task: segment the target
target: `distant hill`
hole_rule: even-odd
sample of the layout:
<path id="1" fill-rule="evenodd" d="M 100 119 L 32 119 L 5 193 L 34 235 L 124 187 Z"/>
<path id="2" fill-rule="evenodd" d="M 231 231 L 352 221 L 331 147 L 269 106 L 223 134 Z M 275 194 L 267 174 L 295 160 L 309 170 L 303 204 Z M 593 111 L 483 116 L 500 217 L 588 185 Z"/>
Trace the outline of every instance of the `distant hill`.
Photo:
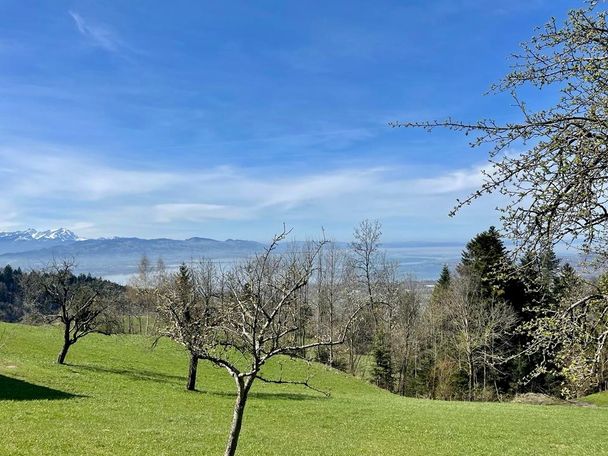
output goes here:
<path id="1" fill-rule="evenodd" d="M 82 239 L 68 230 L 43 232 L 48 234 L 42 237 L 34 230 L 11 233 L 0 233 L 0 264 L 10 264 L 15 267 L 30 268 L 40 268 L 54 259 L 71 258 L 76 259 L 78 272 L 85 272 L 97 275 L 109 276 L 116 275 L 127 275 L 135 272 L 141 257 L 145 254 L 153 263 L 160 257 L 169 266 L 205 257 L 218 260 L 233 261 L 238 258 L 243 258 L 262 249 L 263 245 L 257 242 L 231 239 L 220 241 L 212 239 L 196 237 L 184 240 L 176 240 L 163 238 L 157 239 L 124 238 L 120 237 L 93 239 Z"/>
<path id="2" fill-rule="evenodd" d="M 54 259 L 75 258 L 77 265 L 77 272 L 89 273 L 120 282 L 124 282 L 137 271 L 137 266 L 143 255 L 147 256 L 153 264 L 161 257 L 167 267 L 172 268 L 183 262 L 204 258 L 208 258 L 223 262 L 232 262 L 263 250 L 264 244 L 253 241 L 229 239 L 223 241 L 200 237 L 178 240 L 164 238 L 152 239 L 142 239 L 134 237 L 122 237 L 91 239 L 84 239 L 69 230 L 61 228 L 56 230 L 38 231 L 32 229 L 7 233 L 0 233 L 0 266 L 6 264 L 27 269 L 40 269 Z M 455 265 L 459 257 L 462 245 L 458 243 L 402 242 L 400 243 L 388 243 L 383 246 L 389 258 L 399 263 L 402 274 L 411 273 L 418 279 L 436 279 L 443 264 Z M 336 242 L 337 248 L 348 248 L 348 242 Z"/>
<path id="3" fill-rule="evenodd" d="M 162 238 L 154 239 L 144 239 L 133 237 L 124 237 L 84 239 L 70 230 L 61 228 L 53 230 L 39 231 L 32 229 L 13 232 L 0 232 L 0 267 L 6 264 L 27 269 L 39 269 L 54 259 L 73 258 L 77 261 L 77 272 L 89 273 L 123 283 L 137 271 L 137 265 L 144 254 L 154 264 L 160 257 L 168 268 L 173 268 L 183 262 L 207 258 L 222 262 L 233 262 L 258 252 L 264 248 L 264 244 L 255 241 L 228 239 L 223 241 L 200 237 L 195 237 L 184 240 Z M 444 264 L 454 268 L 459 262 L 464 242 L 405 241 L 383 243 L 382 246 L 389 259 L 398 263 L 400 274 L 410 274 L 417 280 L 436 280 Z M 572 253 L 558 252 L 563 261 L 568 261 L 575 266 L 579 263 L 579 258 Z M 336 242 L 337 248 L 344 249 L 350 247 L 348 242 Z M 287 243 L 282 248 L 288 248 Z"/>

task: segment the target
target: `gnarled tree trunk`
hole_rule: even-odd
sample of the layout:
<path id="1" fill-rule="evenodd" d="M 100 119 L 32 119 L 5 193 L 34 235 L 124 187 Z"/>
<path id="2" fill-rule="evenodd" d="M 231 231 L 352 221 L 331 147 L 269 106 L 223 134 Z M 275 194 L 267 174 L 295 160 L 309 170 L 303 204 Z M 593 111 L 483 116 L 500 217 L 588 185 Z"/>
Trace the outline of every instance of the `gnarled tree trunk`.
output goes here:
<path id="1" fill-rule="evenodd" d="M 196 390 L 197 368 L 199 359 L 198 355 L 191 353 L 190 356 L 190 360 L 187 385 L 187 390 L 192 391 Z"/>
<path id="2" fill-rule="evenodd" d="M 229 437 L 224 455 L 225 456 L 234 456 L 235 454 L 242 425 L 243 417 L 249 390 L 253 381 L 254 377 L 249 377 L 245 379 L 236 376 L 237 390 L 237 397 L 234 408 L 232 424 Z"/>
<path id="3" fill-rule="evenodd" d="M 69 349 L 72 344 L 72 342 L 70 338 L 70 329 L 69 324 L 66 324 L 64 328 L 64 340 L 62 348 L 57 358 L 57 363 L 60 364 L 64 364 Z"/>

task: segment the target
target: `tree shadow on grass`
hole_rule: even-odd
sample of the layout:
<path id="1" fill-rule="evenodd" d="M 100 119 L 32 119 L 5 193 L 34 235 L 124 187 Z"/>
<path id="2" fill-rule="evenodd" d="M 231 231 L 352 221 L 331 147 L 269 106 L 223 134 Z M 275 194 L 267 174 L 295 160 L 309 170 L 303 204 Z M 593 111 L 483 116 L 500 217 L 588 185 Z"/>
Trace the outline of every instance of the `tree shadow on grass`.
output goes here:
<path id="1" fill-rule="evenodd" d="M 0 375 L 0 401 L 7 400 L 23 401 L 32 400 L 58 400 L 75 398 L 79 396 L 68 393 L 43 386 L 34 384 L 21 380 Z"/>
<path id="2" fill-rule="evenodd" d="M 109 368 L 87 365 L 72 365 L 70 366 L 74 371 L 85 370 L 97 373 L 106 373 L 115 374 L 138 380 L 144 380 L 162 383 L 173 383 L 184 382 L 185 384 L 186 379 L 184 376 L 180 376 L 160 373 L 151 371 L 130 369 L 125 369 Z"/>

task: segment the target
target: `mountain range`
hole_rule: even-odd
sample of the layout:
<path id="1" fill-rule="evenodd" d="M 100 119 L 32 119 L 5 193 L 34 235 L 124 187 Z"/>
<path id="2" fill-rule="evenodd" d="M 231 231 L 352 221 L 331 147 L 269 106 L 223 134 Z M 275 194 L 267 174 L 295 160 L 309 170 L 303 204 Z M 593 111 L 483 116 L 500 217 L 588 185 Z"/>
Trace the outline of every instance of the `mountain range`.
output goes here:
<path id="1" fill-rule="evenodd" d="M 45 231 L 38 231 L 34 229 L 28 229 L 23 231 L 7 232 L 0 232 L 0 241 L 13 241 L 17 242 L 38 241 L 60 241 L 60 242 L 81 240 L 81 238 L 71 231 L 64 228 L 59 228 Z"/>
<path id="2" fill-rule="evenodd" d="M 144 239 L 133 237 L 124 237 L 84 239 L 68 229 L 61 228 L 53 230 L 39 231 L 33 229 L 11 232 L 0 232 L 0 266 L 7 264 L 25 269 L 38 269 L 45 266 L 54 259 L 74 258 L 77 264 L 77 271 L 105 277 L 123 283 L 136 271 L 143 254 L 153 263 L 160 259 L 170 268 L 186 262 L 204 257 L 223 262 L 233 262 L 260 251 L 264 248 L 264 244 L 253 241 L 229 239 L 223 241 L 199 237 L 180 240 L 163 238 L 153 239 Z M 455 265 L 458 261 L 463 244 L 450 242 L 401 242 L 384 244 L 388 257 L 398 262 L 402 273 L 411 273 L 420 279 L 435 279 L 444 264 Z M 337 243 L 339 247 L 346 248 L 348 243 Z"/>
<path id="3" fill-rule="evenodd" d="M 0 253 L 18 252 L 22 252 L 58 246 L 82 240 L 81 238 L 71 231 L 63 228 L 43 231 L 38 231 L 34 229 L 28 229 L 23 231 L 5 232 L 0 232 Z"/>
<path id="4" fill-rule="evenodd" d="M 204 257 L 224 261 L 230 261 L 247 256 L 262 249 L 263 245 L 257 242 L 228 239 L 224 241 L 195 237 L 186 240 L 162 239 L 143 239 L 132 237 L 122 237 L 91 239 L 84 239 L 69 230 L 61 228 L 56 230 L 39 231 L 32 229 L 13 232 L 0 232 L 0 265 L 6 264 L 27 269 L 36 269 L 44 266 L 54 259 L 74 258 L 77 264 L 77 271 L 105 276 L 120 276 L 134 273 L 141 258 L 144 254 L 153 262 L 160 258 L 169 266 Z"/>

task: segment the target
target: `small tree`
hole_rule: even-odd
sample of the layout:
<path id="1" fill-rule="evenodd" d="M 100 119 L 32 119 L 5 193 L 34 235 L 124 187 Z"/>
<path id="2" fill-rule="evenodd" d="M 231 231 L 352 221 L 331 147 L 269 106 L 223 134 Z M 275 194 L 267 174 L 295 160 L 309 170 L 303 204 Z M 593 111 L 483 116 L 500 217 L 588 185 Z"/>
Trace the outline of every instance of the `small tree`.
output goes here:
<path id="1" fill-rule="evenodd" d="M 335 330 L 341 316 L 340 307 L 345 294 L 344 277 L 342 277 L 344 267 L 345 255 L 343 251 L 338 248 L 334 242 L 328 242 L 318 257 L 318 263 L 315 280 L 316 286 L 316 334 L 328 334 L 332 341 L 334 338 Z M 340 364 L 336 358 L 335 347 L 331 345 L 327 347 L 318 347 L 318 360 L 334 367 Z"/>
<path id="2" fill-rule="evenodd" d="M 218 285 L 215 265 L 211 262 L 205 260 L 194 266 L 189 267 L 183 263 L 177 272 L 164 277 L 156 288 L 158 307 L 159 312 L 165 319 L 168 325 L 164 333 L 184 346 L 189 354 L 189 368 L 186 388 L 192 391 L 196 389 L 198 361 L 204 353 L 204 348 L 213 344 L 207 339 L 213 336 L 218 311 L 215 300 L 220 295 Z"/>
<path id="3" fill-rule="evenodd" d="M 478 280 L 474 277 L 463 275 L 453 280 L 450 287 L 450 292 L 447 296 L 450 316 L 450 331 L 453 342 L 453 346 L 467 377 L 467 400 L 474 400 L 476 396 L 476 390 L 481 386 L 485 393 L 490 378 L 494 377 L 496 367 L 506 359 L 509 337 L 516 320 L 515 312 L 504 301 L 496 299 L 489 301 L 482 298 Z"/>
<path id="4" fill-rule="evenodd" d="M 445 264 L 442 268 L 439 279 L 438 280 L 436 284 L 436 288 L 443 290 L 448 288 L 450 284 L 451 278 L 451 276 L 450 271 L 447 264 Z"/>
<path id="5" fill-rule="evenodd" d="M 374 328 L 378 326 L 378 315 L 377 311 L 378 299 L 376 287 L 378 278 L 378 269 L 379 263 L 377 260 L 379 253 L 381 233 L 381 223 L 377 220 L 372 221 L 367 219 L 361 222 L 354 230 L 354 240 L 351 244 L 351 248 L 352 258 L 356 276 L 361 287 L 366 295 L 370 305 L 370 310 L 373 318 Z"/>
<path id="6" fill-rule="evenodd" d="M 33 312 L 47 322 L 59 321 L 63 326 L 63 344 L 57 358 L 57 363 L 64 364 L 70 347 L 87 335 L 95 332 L 109 335 L 115 323 L 110 311 L 112 297 L 106 288 L 104 281 L 87 276 L 74 276 L 73 271 L 75 264 L 73 260 L 65 260 L 60 262 L 54 262 L 43 271 L 29 273 L 24 280 L 24 284 L 27 303 Z"/>
<path id="7" fill-rule="evenodd" d="M 422 298 L 418 282 L 411 277 L 407 277 L 400 285 L 398 294 L 394 301 L 394 308 L 392 336 L 390 347 L 395 362 L 393 370 L 397 375 L 397 385 L 396 392 L 405 396 L 407 387 L 415 385 L 408 385 L 408 376 L 412 374 L 417 378 L 420 345 Z"/>
<path id="8" fill-rule="evenodd" d="M 147 335 L 155 330 L 156 316 L 154 314 L 156 306 L 154 291 L 155 286 L 165 275 L 164 265 L 160 258 L 155 269 L 152 265 L 150 261 L 146 255 L 143 255 L 137 267 L 137 274 L 132 277 L 129 281 L 129 304 L 126 309 L 128 329 L 129 333 L 136 332 Z M 134 317 L 138 324 L 138 328 L 134 328 L 132 322 L 132 317 Z"/>

